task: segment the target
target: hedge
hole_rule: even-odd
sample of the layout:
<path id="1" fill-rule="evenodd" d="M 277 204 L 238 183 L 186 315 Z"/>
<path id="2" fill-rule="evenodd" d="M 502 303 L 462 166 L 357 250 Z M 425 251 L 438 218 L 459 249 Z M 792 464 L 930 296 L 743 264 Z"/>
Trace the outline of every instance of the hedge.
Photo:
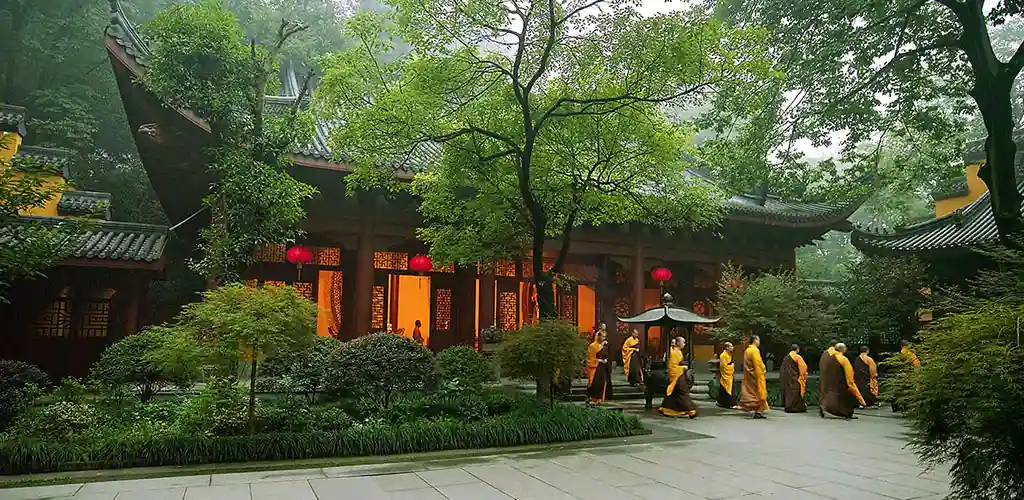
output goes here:
<path id="1" fill-rule="evenodd" d="M 619 412 L 571 406 L 560 406 L 552 409 L 520 412 L 469 422 L 446 420 L 417 421 L 395 426 L 379 425 L 357 426 L 338 433 L 278 433 L 223 437 L 168 436 L 130 440 L 120 437 L 81 443 L 59 443 L 25 439 L 0 443 L 0 474 L 12 474 L 150 466 L 176 466 L 194 464 L 381 455 L 444 450 L 500 447 L 563 442 L 636 435 L 647 433 L 637 418 Z"/>

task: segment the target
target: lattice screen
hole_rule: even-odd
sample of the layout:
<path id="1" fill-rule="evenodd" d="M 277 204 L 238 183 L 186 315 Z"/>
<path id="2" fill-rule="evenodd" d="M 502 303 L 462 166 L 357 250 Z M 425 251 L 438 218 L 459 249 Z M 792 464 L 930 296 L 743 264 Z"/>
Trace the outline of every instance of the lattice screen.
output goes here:
<path id="1" fill-rule="evenodd" d="M 259 285 L 259 283 L 257 279 L 248 279 L 243 282 L 246 287 L 255 288 Z"/>
<path id="2" fill-rule="evenodd" d="M 565 264 L 565 273 L 573 277 L 578 281 L 589 282 L 597 282 L 597 269 L 595 266 L 572 264 Z"/>
<path id="3" fill-rule="evenodd" d="M 310 282 L 296 282 L 293 287 L 302 295 L 307 299 L 311 301 L 316 301 L 313 295 L 313 284 Z"/>
<path id="4" fill-rule="evenodd" d="M 516 329 L 518 325 L 517 303 L 517 296 L 516 292 L 510 291 L 504 291 L 499 293 L 498 302 L 498 309 L 497 313 L 498 317 L 498 325 L 502 330 L 511 331 Z"/>
<path id="5" fill-rule="evenodd" d="M 89 338 L 107 337 L 108 333 L 110 303 L 110 299 L 88 300 L 84 305 L 85 309 L 82 318 L 82 324 L 78 333 L 80 337 Z"/>
<path id="6" fill-rule="evenodd" d="M 561 312 L 560 314 L 561 318 L 568 320 L 573 324 L 577 324 L 577 312 L 576 295 L 566 293 L 561 296 Z"/>
<path id="7" fill-rule="evenodd" d="M 439 288 L 436 290 L 435 321 L 436 329 L 443 331 L 450 330 L 451 326 L 452 300 L 452 290 Z"/>
<path id="8" fill-rule="evenodd" d="M 630 310 L 630 303 L 628 298 L 620 297 L 615 299 L 615 312 L 618 317 L 628 317 Z M 627 333 L 629 330 L 629 325 L 620 321 L 616 321 L 616 329 L 618 333 Z"/>
<path id="9" fill-rule="evenodd" d="M 340 266 L 340 248 L 313 247 L 313 264 L 320 266 L 326 266 L 335 267 Z"/>
<path id="10" fill-rule="evenodd" d="M 263 282 L 262 286 L 266 287 L 277 286 L 287 286 L 287 283 L 285 281 L 275 280 L 268 280 Z"/>
<path id="11" fill-rule="evenodd" d="M 343 276 L 342 272 L 333 272 L 331 282 L 331 295 L 332 325 L 336 336 L 340 330 L 342 310 Z"/>
<path id="12" fill-rule="evenodd" d="M 45 309 L 41 313 L 34 326 L 33 332 L 36 336 L 47 337 L 65 337 L 70 336 L 71 330 L 71 300 L 65 297 L 61 297 L 56 299 Z"/>
<path id="13" fill-rule="evenodd" d="M 255 260 L 259 262 L 276 262 L 281 263 L 285 262 L 286 256 L 286 250 L 285 245 L 281 244 L 282 245 L 269 245 L 257 248 L 254 255 Z"/>
<path id="14" fill-rule="evenodd" d="M 374 269 L 397 270 L 408 270 L 409 258 L 408 254 L 404 252 L 374 252 Z"/>
<path id="15" fill-rule="evenodd" d="M 437 265 L 438 264 L 433 264 L 432 268 L 432 272 L 449 273 L 454 273 L 455 269 L 454 264 L 449 264 L 441 266 Z"/>
<path id="16" fill-rule="evenodd" d="M 381 285 L 373 286 L 371 300 L 371 328 L 375 331 L 382 331 L 385 327 L 386 287 Z"/>
<path id="17" fill-rule="evenodd" d="M 497 276 L 506 277 L 516 277 L 516 266 L 514 261 L 508 260 L 500 260 L 494 263 L 495 270 L 494 274 Z"/>
<path id="18" fill-rule="evenodd" d="M 533 270 L 531 261 L 521 261 L 520 266 L 522 274 L 522 278 L 525 282 L 525 280 L 531 280 L 533 277 Z"/>

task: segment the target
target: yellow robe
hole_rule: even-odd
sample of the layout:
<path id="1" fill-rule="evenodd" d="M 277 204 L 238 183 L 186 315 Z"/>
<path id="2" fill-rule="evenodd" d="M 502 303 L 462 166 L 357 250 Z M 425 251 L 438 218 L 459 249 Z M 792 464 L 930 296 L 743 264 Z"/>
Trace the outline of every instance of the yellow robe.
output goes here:
<path id="1" fill-rule="evenodd" d="M 834 355 L 841 366 L 843 370 L 846 384 L 848 390 L 862 406 L 866 404 L 856 385 L 854 377 L 854 373 L 852 365 L 843 353 L 836 351 Z"/>
<path id="2" fill-rule="evenodd" d="M 692 402 L 687 395 L 681 393 L 673 400 L 672 396 L 678 383 L 686 384 L 686 380 L 681 380 L 686 371 L 687 367 L 682 364 L 684 359 L 682 350 L 672 347 L 670 351 L 668 362 L 668 376 L 669 382 L 666 392 L 666 397 L 658 411 L 665 416 L 676 417 L 684 415 L 691 416 L 695 416 L 697 412 L 693 409 Z M 676 405 L 679 409 L 667 407 L 665 405 Z"/>
<path id="3" fill-rule="evenodd" d="M 732 363 L 732 355 L 727 351 L 723 351 L 720 356 L 719 370 L 720 376 L 719 383 L 726 393 L 732 395 L 733 389 L 733 382 L 735 367 Z"/>
<path id="4" fill-rule="evenodd" d="M 868 367 L 869 373 L 869 381 L 868 385 L 872 394 L 877 398 L 879 394 L 879 387 L 877 375 L 877 366 L 873 359 L 866 353 L 861 353 L 859 357 Z"/>
<path id="5" fill-rule="evenodd" d="M 798 381 L 801 391 L 801 396 L 805 396 L 806 392 L 806 384 L 808 372 L 808 367 L 802 356 L 793 351 L 791 351 L 789 355 L 797 364 L 799 372 L 798 377 Z"/>
<path id="6" fill-rule="evenodd" d="M 740 405 L 743 410 L 754 412 L 764 412 L 769 410 L 767 399 L 766 378 L 766 367 L 763 361 L 758 348 L 751 344 L 744 353 L 744 374 L 741 387 L 741 396 Z"/>
<path id="7" fill-rule="evenodd" d="M 915 353 L 908 348 L 909 347 L 902 347 L 900 352 L 909 359 L 912 366 L 920 366 L 920 362 Z"/>
<path id="8" fill-rule="evenodd" d="M 621 350 L 622 354 L 624 372 L 627 377 L 629 376 L 630 364 L 633 351 L 639 343 L 639 339 L 629 336 L 624 342 Z"/>
<path id="9" fill-rule="evenodd" d="M 588 385 L 592 383 L 599 363 L 598 364 L 597 354 L 602 348 L 601 344 L 596 340 L 588 346 L 588 350 L 586 366 L 586 373 L 588 380 Z"/>

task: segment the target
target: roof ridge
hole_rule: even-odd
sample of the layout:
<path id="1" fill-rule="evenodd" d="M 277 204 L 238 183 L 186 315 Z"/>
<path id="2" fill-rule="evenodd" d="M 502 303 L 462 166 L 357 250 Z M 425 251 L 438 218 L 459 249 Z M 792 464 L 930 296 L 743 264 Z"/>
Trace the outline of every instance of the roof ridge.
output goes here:
<path id="1" fill-rule="evenodd" d="M 169 229 L 167 226 L 152 224 L 121 221 L 97 220 L 88 220 L 89 224 L 101 225 L 105 229 L 115 229 L 127 231 L 152 232 L 158 232 L 167 233 Z M 38 222 L 46 224 L 69 222 L 70 219 L 62 217 L 46 216 L 23 215 L 18 218 L 28 222 Z"/>

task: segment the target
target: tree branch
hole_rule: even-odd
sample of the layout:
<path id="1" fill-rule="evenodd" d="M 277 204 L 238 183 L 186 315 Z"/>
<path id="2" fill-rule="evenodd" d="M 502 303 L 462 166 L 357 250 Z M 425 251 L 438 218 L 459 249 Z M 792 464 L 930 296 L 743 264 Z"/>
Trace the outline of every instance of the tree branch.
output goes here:
<path id="1" fill-rule="evenodd" d="M 1023 67 L 1024 69 L 1024 41 L 1017 48 L 1010 60 L 1006 64 L 1007 70 L 1014 79 Z"/>

